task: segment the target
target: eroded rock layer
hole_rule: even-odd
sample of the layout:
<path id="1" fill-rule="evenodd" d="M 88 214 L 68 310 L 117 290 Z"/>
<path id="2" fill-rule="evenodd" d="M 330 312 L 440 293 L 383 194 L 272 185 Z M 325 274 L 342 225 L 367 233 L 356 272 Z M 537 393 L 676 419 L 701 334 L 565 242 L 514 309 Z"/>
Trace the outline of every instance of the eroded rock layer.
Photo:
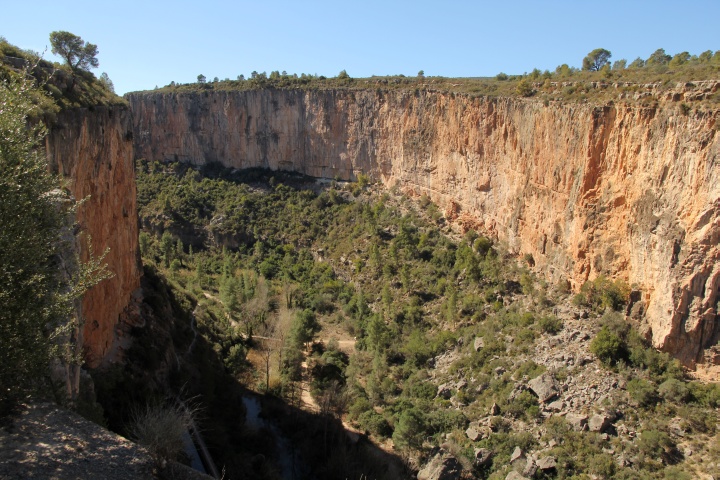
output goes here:
<path id="1" fill-rule="evenodd" d="M 350 179 L 361 173 L 414 195 L 426 194 L 460 224 L 486 232 L 508 245 L 512 252 L 532 254 L 537 270 L 556 281 L 569 281 L 574 289 L 601 274 L 623 279 L 642 292 L 635 309 L 645 311 L 643 326 L 655 345 L 691 364 L 701 359 L 703 349 L 716 342 L 719 328 L 716 320 L 720 269 L 720 170 L 719 111 L 683 109 L 669 102 L 653 108 L 625 105 L 549 104 L 523 99 L 491 99 L 432 92 L 258 90 L 242 92 L 142 93 L 128 96 L 133 111 L 136 156 L 159 160 L 178 160 L 195 164 L 218 162 L 234 168 L 260 167 L 297 171 L 311 176 Z"/>
<path id="2" fill-rule="evenodd" d="M 91 237 L 94 254 L 98 257 L 109 247 L 105 260 L 113 276 L 90 289 L 83 299 L 82 312 L 85 321 L 84 336 L 87 363 L 92 367 L 97 366 L 109 353 L 116 336 L 116 330 L 122 316 L 130 314 L 133 293 L 140 285 L 140 266 L 131 113 L 126 107 L 96 107 L 92 109 L 75 109 L 62 112 L 45 141 L 50 169 L 65 176 L 68 187 L 76 200 L 86 200 L 78 207 L 77 216 L 80 229 Z M 86 240 L 80 240 L 82 246 L 86 245 Z M 87 260 L 87 251 L 82 253 Z"/>

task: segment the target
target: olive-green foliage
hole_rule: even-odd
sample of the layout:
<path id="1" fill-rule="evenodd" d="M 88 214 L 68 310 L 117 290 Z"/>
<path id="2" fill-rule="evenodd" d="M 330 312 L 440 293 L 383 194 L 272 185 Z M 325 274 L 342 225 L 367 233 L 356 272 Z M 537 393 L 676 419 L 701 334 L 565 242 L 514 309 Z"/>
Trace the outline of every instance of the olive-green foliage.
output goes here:
<path id="1" fill-rule="evenodd" d="M 412 448 L 416 449 L 421 446 L 425 435 L 426 423 L 426 418 L 423 412 L 415 408 L 409 408 L 401 413 L 398 421 L 392 436 L 394 444 L 402 448 Z"/>
<path id="2" fill-rule="evenodd" d="M 83 40 L 78 36 L 66 31 L 55 31 L 50 33 L 50 42 L 52 49 L 52 53 L 59 55 L 65 60 L 68 67 L 73 71 L 82 70 L 88 70 L 99 67 L 99 62 L 97 58 L 98 50 L 97 46 Z"/>
<path id="3" fill-rule="evenodd" d="M 41 87 L 34 93 L 28 92 L 31 96 L 33 103 L 38 106 L 38 110 L 32 113 L 31 118 L 44 120 L 48 123 L 53 123 L 57 114 L 61 108 L 84 107 L 103 105 L 118 105 L 127 106 L 126 101 L 108 89 L 108 84 L 100 81 L 90 72 L 83 70 L 76 70 L 73 74 L 69 67 L 42 60 L 37 53 L 23 50 L 11 44 L 5 39 L 0 37 L 0 79 L 7 79 L 19 73 L 22 68 L 27 68 L 32 76 Z"/>
<path id="4" fill-rule="evenodd" d="M 605 49 L 599 48 L 592 51 L 583 59 L 582 66 L 583 70 L 595 71 L 599 71 L 605 66 L 609 64 L 609 60 L 612 56 L 611 52 Z"/>
<path id="5" fill-rule="evenodd" d="M 602 318 L 601 322 L 602 326 L 595 338 L 591 341 L 590 350 L 595 355 L 607 366 L 611 366 L 621 361 L 628 363 L 632 366 L 646 371 L 655 381 L 664 381 L 672 378 L 683 379 L 684 375 L 681 366 L 677 360 L 671 358 L 669 354 L 657 351 L 644 339 L 616 312 L 607 312 Z"/>
<path id="6" fill-rule="evenodd" d="M 605 365 L 612 365 L 622 358 L 626 354 L 624 343 L 618 334 L 610 330 L 607 326 L 603 326 L 596 336 L 592 341 L 590 345 L 590 351 L 600 359 Z"/>
<path id="7" fill-rule="evenodd" d="M 532 85 L 528 79 L 523 79 L 517 84 L 516 91 L 517 95 L 524 97 L 528 97 L 533 95 L 534 91 L 533 90 Z"/>
<path id="8" fill-rule="evenodd" d="M 384 417 L 376 412 L 371 408 L 364 411 L 357 417 L 358 422 L 362 428 L 381 438 L 386 438 L 392 435 L 393 431 L 392 428 Z"/>
<path id="9" fill-rule="evenodd" d="M 34 88 L 30 82 L 19 76 L 0 80 L 0 276 L 3 280 L 0 286 L 0 336 L 2 343 L 0 350 L 0 416 L 7 414 L 14 404 L 36 388 L 47 372 L 51 351 L 50 335 L 58 328 L 67 313 L 59 298 L 64 287 L 59 276 L 59 268 L 52 258 L 58 251 L 64 198 L 60 192 L 58 179 L 48 173 L 46 162 L 38 148 L 46 130 L 40 125 L 28 126 L 27 119 L 36 109 L 33 100 Z"/>
<path id="10" fill-rule="evenodd" d="M 550 334 L 557 334 L 562 330 L 563 326 L 563 321 L 555 316 L 550 315 L 541 317 L 538 321 L 538 326 L 542 332 Z"/>
<path id="11" fill-rule="evenodd" d="M 310 343 L 320 328 L 313 310 L 306 309 L 297 313 L 291 327 L 290 337 L 295 344 L 296 347 L 301 347 L 305 344 Z"/>
<path id="12" fill-rule="evenodd" d="M 588 55 L 582 69 L 563 64 L 557 67 L 554 72 L 535 69 L 523 75 L 509 75 L 501 73 L 494 77 L 482 78 L 453 78 L 420 76 L 416 77 L 394 76 L 374 76 L 370 78 L 350 78 L 340 74 L 335 78 L 304 74 L 292 74 L 273 72 L 269 76 L 264 72 L 255 72 L 247 79 L 240 75 L 238 79 L 204 83 L 178 84 L 174 82 L 158 90 L 162 92 L 205 92 L 211 90 L 253 90 L 262 88 L 315 90 L 328 89 L 374 90 L 381 93 L 390 90 L 404 90 L 418 94 L 423 88 L 470 96 L 525 96 L 531 94 L 542 97 L 544 102 L 552 100 L 579 100 L 596 99 L 600 102 L 617 98 L 618 91 L 628 94 L 625 101 L 632 101 L 632 95 L 649 83 L 657 83 L 661 89 L 671 89 L 679 82 L 697 81 L 717 78 L 720 67 L 720 53 L 709 50 L 696 55 L 684 51 L 670 56 L 661 48 L 646 60 L 639 58 L 629 64 L 625 59 L 619 59 L 611 69 L 609 64 L 610 52 L 603 49 L 596 49 Z M 598 87 L 607 82 L 619 82 L 619 89 Z M 718 102 L 720 98 L 716 95 L 709 101 Z M 646 98 L 637 102 L 649 102 Z M 571 85 L 563 86 L 568 81 Z"/>
<path id="13" fill-rule="evenodd" d="M 636 378 L 629 381 L 627 385 L 628 395 L 641 407 L 650 407 L 656 404 L 658 400 L 658 394 L 656 386 L 653 383 L 643 379 Z"/>
<path id="14" fill-rule="evenodd" d="M 638 445 L 640 452 L 654 459 L 659 458 L 663 458 L 667 459 L 675 447 L 675 443 L 671 439 L 668 434 L 662 431 L 654 429 L 649 429 L 641 431 Z"/>
<path id="15" fill-rule="evenodd" d="M 618 310 L 627 303 L 628 297 L 630 293 L 630 288 L 624 281 L 620 280 L 613 281 L 600 274 L 595 280 L 586 282 L 581 288 L 580 293 L 573 299 L 576 304 L 590 307 L 598 311 L 603 311 L 607 309 Z"/>
<path id="16" fill-rule="evenodd" d="M 676 403 L 682 403 L 686 401 L 689 395 L 689 390 L 685 383 L 675 378 L 670 378 L 658 386 L 658 393 L 664 400 Z"/>
<path id="17" fill-rule="evenodd" d="M 704 407 L 717 408 L 720 406 L 720 385 L 713 383 L 689 382 L 688 387 L 690 392 L 690 396 L 693 402 L 695 402 Z"/>
<path id="18" fill-rule="evenodd" d="M 715 411 L 710 410 L 693 405 L 681 405 L 678 409 L 678 414 L 683 420 L 682 427 L 691 432 L 696 432 L 708 434 L 712 434 L 715 432 L 718 421 L 717 414 Z"/>

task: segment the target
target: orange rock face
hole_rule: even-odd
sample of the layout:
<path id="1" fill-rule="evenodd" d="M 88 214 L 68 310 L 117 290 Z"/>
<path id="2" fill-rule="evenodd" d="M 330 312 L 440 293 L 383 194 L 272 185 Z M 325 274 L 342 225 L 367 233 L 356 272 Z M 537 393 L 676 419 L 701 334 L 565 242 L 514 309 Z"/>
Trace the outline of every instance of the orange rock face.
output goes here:
<path id="1" fill-rule="evenodd" d="M 532 253 L 537 270 L 553 281 L 569 281 L 574 289 L 601 274 L 624 279 L 642 292 L 643 328 L 656 346 L 691 364 L 701 359 L 703 350 L 717 341 L 719 327 L 716 319 L 720 270 L 720 146 L 717 111 L 683 111 L 670 101 L 655 108 L 624 105 L 550 104 L 524 99 L 485 99 L 433 92 L 325 91 L 265 90 L 261 91 L 131 95 L 137 156 L 157 160 L 178 160 L 199 165 L 215 161 L 234 168 L 262 167 L 295 171 L 318 177 L 353 179 L 360 171 L 387 185 L 418 195 L 425 194 L 460 222 L 480 228 L 519 254 Z"/>
<path id="2" fill-rule="evenodd" d="M 122 316 L 130 313 L 132 293 L 139 288 L 141 274 L 138 241 L 138 229 L 131 115 L 127 108 L 98 107 L 92 110 L 79 109 L 62 112 L 46 140 L 46 149 L 51 170 L 64 176 L 71 192 L 77 200 L 88 199 L 78 207 L 77 217 L 81 230 L 91 235 L 94 254 L 99 255 L 109 247 L 105 261 L 114 276 L 101 282 L 86 293 L 82 305 L 82 313 L 85 320 L 84 337 L 87 365 L 96 367 L 109 353 L 116 337 L 116 330 Z"/>

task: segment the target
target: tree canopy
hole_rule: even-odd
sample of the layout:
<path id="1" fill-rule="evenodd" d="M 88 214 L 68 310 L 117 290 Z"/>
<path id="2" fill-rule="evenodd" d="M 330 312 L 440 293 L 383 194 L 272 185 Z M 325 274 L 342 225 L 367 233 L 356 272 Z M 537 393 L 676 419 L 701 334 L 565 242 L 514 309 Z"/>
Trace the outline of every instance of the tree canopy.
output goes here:
<path id="1" fill-rule="evenodd" d="M 59 183 L 48 172 L 44 157 L 37 148 L 46 132 L 40 123 L 29 127 L 27 120 L 34 110 L 31 93 L 34 89 L 29 79 L 16 75 L 0 83 L 0 277 L 4 279 L 0 287 L 0 336 L 2 343 L 0 350 L 0 417 L 12 410 L 14 404 L 31 391 L 43 376 L 50 359 L 50 344 L 49 335 L 56 323 L 59 291 L 52 265 L 52 257 L 56 253 L 62 223 L 56 202 Z"/>
<path id="2" fill-rule="evenodd" d="M 69 32 L 65 31 L 55 31 L 50 34 L 50 41 L 52 48 L 52 53 L 59 55 L 65 60 L 67 64 L 73 71 L 82 70 L 88 71 L 92 68 L 96 68 L 100 65 L 97 57 L 98 53 L 98 49 L 96 45 L 86 42 L 80 37 Z"/>
<path id="3" fill-rule="evenodd" d="M 599 48 L 590 52 L 583 60 L 582 70 L 598 71 L 604 67 L 605 65 L 609 64 L 609 60 L 612 56 L 611 52 L 605 49 Z"/>

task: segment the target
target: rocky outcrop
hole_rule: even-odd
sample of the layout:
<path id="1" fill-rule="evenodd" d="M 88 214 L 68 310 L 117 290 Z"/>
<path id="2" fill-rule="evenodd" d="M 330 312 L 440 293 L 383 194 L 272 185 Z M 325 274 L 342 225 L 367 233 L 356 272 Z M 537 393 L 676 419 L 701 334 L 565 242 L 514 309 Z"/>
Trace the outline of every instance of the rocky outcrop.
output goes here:
<path id="1" fill-rule="evenodd" d="M 343 91 L 260 90 L 243 92 L 143 93 L 127 96 L 133 110 L 137 157 L 160 160 L 176 160 L 197 164 L 217 162 L 232 168 L 261 167 L 290 170 L 318 177 L 353 179 L 361 172 L 412 195 L 426 195 L 446 210 L 446 215 L 465 228 L 475 228 L 503 242 L 513 252 L 532 255 L 536 269 L 554 281 L 567 282 L 576 289 L 601 274 L 623 279 L 640 290 L 633 312 L 645 312 L 642 326 L 655 345 L 691 364 L 701 358 L 703 349 L 717 342 L 718 328 L 716 305 L 720 280 L 720 143 L 718 111 L 681 108 L 670 100 L 652 108 L 634 105 L 544 104 L 531 99 L 481 98 L 427 91 Z"/>
<path id="2" fill-rule="evenodd" d="M 133 292 L 139 288 L 141 273 L 138 242 L 138 228 L 131 114 L 127 107 L 96 107 L 92 109 L 76 109 L 61 112 L 46 139 L 46 149 L 51 170 L 62 175 L 67 180 L 67 187 L 80 204 L 77 210 L 77 218 L 80 229 L 91 237 L 94 254 L 99 255 L 109 248 L 105 261 L 114 276 L 93 287 L 85 296 L 82 303 L 82 314 L 85 321 L 84 338 L 87 365 L 95 367 L 109 354 L 116 339 L 116 329 L 122 317 L 134 316 Z"/>

